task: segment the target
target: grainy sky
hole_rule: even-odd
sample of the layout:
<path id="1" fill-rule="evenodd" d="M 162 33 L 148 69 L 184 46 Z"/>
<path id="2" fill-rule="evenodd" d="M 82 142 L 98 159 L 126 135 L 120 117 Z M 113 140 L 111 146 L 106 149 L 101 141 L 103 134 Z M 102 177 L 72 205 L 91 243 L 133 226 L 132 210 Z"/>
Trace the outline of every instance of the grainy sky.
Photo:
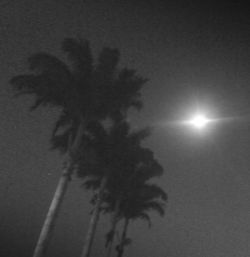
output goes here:
<path id="1" fill-rule="evenodd" d="M 8 81 L 12 76 L 26 70 L 26 57 L 37 51 L 47 51 L 64 58 L 59 48 L 63 37 L 78 36 L 89 39 L 95 54 L 105 45 L 119 48 L 121 52 L 121 64 L 136 68 L 140 74 L 150 79 L 143 90 L 144 110 L 138 114 L 130 114 L 133 126 L 141 127 L 151 124 L 155 129 L 147 143 L 155 152 L 157 157 L 165 169 L 165 174 L 159 182 L 169 194 L 169 201 L 166 216 L 162 219 L 153 214 L 153 226 L 150 230 L 144 222 L 134 222 L 128 231 L 134 243 L 126 249 L 125 256 L 194 257 L 237 257 L 250 255 L 250 131 L 250 83 L 250 19 L 248 8 L 235 3 L 203 3 L 167 1 L 61 0 L 45 0 L 41 1 L 23 0 L 1 0 L 0 7 L 0 162 L 0 256 L 9 257 L 31 255 L 60 173 L 62 158 L 57 153 L 49 151 L 49 138 L 57 113 L 49 109 L 39 110 L 33 113 L 28 113 L 28 107 L 31 102 L 31 98 L 13 99 Z M 47 256 L 80 256 L 83 241 L 88 223 L 91 207 L 88 203 L 90 194 L 80 188 L 80 181 L 74 179 L 67 194 Z M 238 117 L 229 121 L 216 124 L 204 134 L 197 134 L 182 127 L 158 125 L 182 118 L 194 109 L 197 103 L 216 117 Z M 103 217 L 100 223 L 92 256 L 101 256 L 103 252 L 104 234 L 109 226 L 109 217 Z"/>

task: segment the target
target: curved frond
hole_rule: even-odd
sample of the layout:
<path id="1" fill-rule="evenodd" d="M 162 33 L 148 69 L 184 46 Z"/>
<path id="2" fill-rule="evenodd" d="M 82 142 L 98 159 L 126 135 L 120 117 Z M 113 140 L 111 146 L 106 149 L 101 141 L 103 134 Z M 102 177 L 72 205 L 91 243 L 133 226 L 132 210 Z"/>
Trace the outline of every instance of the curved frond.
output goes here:
<path id="1" fill-rule="evenodd" d="M 136 143 L 139 144 L 151 134 L 151 129 L 148 127 L 138 130 L 132 132 L 130 136 L 131 140 L 132 140 Z"/>
<path id="2" fill-rule="evenodd" d="M 115 72 L 119 61 L 120 55 L 119 51 L 118 49 L 105 47 L 105 49 L 104 47 L 99 55 L 98 62 L 96 68 L 96 73 L 99 79 L 100 79 L 104 82 L 111 81 Z"/>
<path id="3" fill-rule="evenodd" d="M 52 146 L 51 149 L 58 149 L 63 153 L 67 152 L 65 151 L 70 149 L 72 141 L 74 141 L 77 133 L 77 131 L 80 125 L 78 120 L 70 119 L 73 116 L 68 116 L 68 114 L 64 113 L 62 113 L 55 125 L 50 141 Z M 81 140 L 81 144 L 87 144 L 88 140 L 88 136 L 85 134 L 83 134 Z M 78 153 L 71 157 L 73 157 L 77 159 L 79 154 L 80 153 Z"/>
<path id="4" fill-rule="evenodd" d="M 57 98 L 59 97 L 54 98 L 54 91 L 49 89 L 53 86 L 49 78 L 45 76 L 41 75 L 23 74 L 25 75 L 22 75 L 14 76 L 10 81 L 14 89 L 17 93 L 16 96 L 18 96 L 24 94 L 30 94 L 34 95 L 35 98 L 34 103 L 31 107 L 31 111 L 37 108 L 38 106 L 43 105 L 56 105 L 61 101 Z"/>
<path id="5" fill-rule="evenodd" d="M 33 94 L 35 98 L 34 104 L 31 108 L 31 110 L 35 109 L 40 106 L 45 105 L 57 106 L 64 107 L 70 105 L 69 101 L 72 95 L 72 90 L 69 86 L 67 80 L 63 80 L 63 76 L 57 76 L 50 74 L 39 74 L 35 75 L 31 74 L 25 74 L 23 75 L 14 76 L 10 81 L 13 86 L 14 90 L 19 94 L 17 95 L 26 94 Z"/>
<path id="6" fill-rule="evenodd" d="M 154 177 L 158 177 L 162 175 L 164 170 L 163 171 L 163 167 L 153 158 L 148 158 L 145 163 L 141 163 L 143 164 L 138 167 L 138 172 L 140 175 L 142 180 L 145 181 L 149 179 Z"/>
<path id="7" fill-rule="evenodd" d="M 56 57 L 47 53 L 41 52 L 32 55 L 28 58 L 29 68 L 32 71 L 39 73 L 43 73 L 56 75 L 60 76 L 56 79 L 61 79 L 61 81 L 70 80 L 71 80 L 71 73 L 66 64 Z"/>
<path id="8" fill-rule="evenodd" d="M 33 94 L 35 93 L 35 89 L 39 79 L 35 75 L 31 74 L 26 74 L 22 75 L 14 76 L 10 81 L 11 85 L 12 85 L 14 90 L 17 94 L 16 95 L 18 96 L 24 94 Z"/>
<path id="9" fill-rule="evenodd" d="M 59 117 L 56 123 L 55 124 L 54 128 L 52 132 L 52 137 L 55 136 L 60 129 L 62 130 L 71 126 L 69 125 L 72 125 L 73 121 L 72 122 L 72 117 L 68 112 L 67 114 L 64 110 Z"/>
<path id="10" fill-rule="evenodd" d="M 67 152 L 68 148 L 69 136 L 70 138 L 72 129 L 68 129 L 64 131 L 64 133 L 57 135 L 53 135 L 50 140 L 51 144 L 51 150 L 57 149 L 58 150 L 63 154 Z"/>
<path id="11" fill-rule="evenodd" d="M 85 79 L 90 78 L 91 72 L 92 74 L 93 64 L 93 60 L 90 46 L 88 40 L 81 40 L 83 39 L 76 40 L 72 38 L 65 38 L 62 44 L 62 47 L 63 51 L 67 53 L 68 57 L 72 63 L 73 65 L 73 72 L 76 73 L 81 76 Z"/>
<path id="12" fill-rule="evenodd" d="M 141 95 L 140 91 L 141 91 L 142 86 L 149 80 L 143 78 L 136 75 L 136 71 L 131 69 L 123 68 L 119 73 L 118 77 L 116 81 L 116 85 L 114 94 L 117 99 L 117 101 L 120 105 L 123 108 L 134 107 L 138 109 L 142 108 L 142 103 L 140 99 Z"/>
<path id="13" fill-rule="evenodd" d="M 152 199 L 159 198 L 166 202 L 168 198 L 167 194 L 162 188 L 155 184 L 144 184 L 144 186 L 142 188 L 142 194 L 145 199 Z"/>
<path id="14" fill-rule="evenodd" d="M 146 210 L 150 210 L 148 211 L 152 210 L 158 212 L 158 213 L 160 216 L 164 216 L 165 212 L 164 206 L 163 203 L 161 203 L 157 201 L 150 201 L 143 204 L 143 209 Z"/>
<path id="15" fill-rule="evenodd" d="M 150 217 L 147 213 L 143 212 L 142 212 L 138 215 L 139 216 L 135 218 L 139 218 L 146 221 L 148 224 L 149 229 L 152 225 L 152 223 Z"/>

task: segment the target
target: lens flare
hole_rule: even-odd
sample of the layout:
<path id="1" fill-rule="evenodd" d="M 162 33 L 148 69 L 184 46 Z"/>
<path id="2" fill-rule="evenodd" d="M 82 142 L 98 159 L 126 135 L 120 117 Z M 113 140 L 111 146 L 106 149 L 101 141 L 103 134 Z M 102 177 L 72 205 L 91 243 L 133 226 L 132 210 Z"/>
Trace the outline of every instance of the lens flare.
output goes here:
<path id="1" fill-rule="evenodd" d="M 206 127 L 206 125 L 211 121 L 203 114 L 197 114 L 195 115 L 190 119 L 189 124 L 198 129 L 202 129 Z"/>

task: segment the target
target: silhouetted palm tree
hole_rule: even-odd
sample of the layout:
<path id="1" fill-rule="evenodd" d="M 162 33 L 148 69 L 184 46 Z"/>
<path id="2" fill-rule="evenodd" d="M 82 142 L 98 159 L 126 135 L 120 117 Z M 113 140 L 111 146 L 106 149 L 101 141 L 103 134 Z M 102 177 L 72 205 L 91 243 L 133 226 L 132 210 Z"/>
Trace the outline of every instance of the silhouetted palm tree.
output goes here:
<path id="1" fill-rule="evenodd" d="M 156 176 L 161 175 L 163 171 L 161 166 L 158 163 L 153 157 L 153 155 L 147 157 L 146 162 L 142 162 L 136 165 L 131 172 L 123 177 L 118 185 L 116 194 L 111 188 L 109 191 L 110 193 L 106 200 L 109 206 L 108 211 L 113 211 L 111 229 L 107 235 L 107 243 L 109 243 L 108 256 L 110 256 L 113 241 L 116 227 L 117 223 L 121 218 L 126 216 L 131 218 L 135 215 L 139 215 L 140 212 L 141 218 L 149 218 L 146 213 L 142 213 L 142 210 L 146 211 L 148 207 L 149 208 L 157 209 L 161 214 L 163 210 L 162 206 L 163 202 L 167 199 L 167 195 L 161 188 L 156 185 L 147 183 L 148 181 Z M 143 154 L 143 150 L 145 151 L 145 149 L 140 149 L 137 154 Z M 161 201 L 157 202 L 156 199 L 160 198 Z M 133 215 L 132 211 L 136 212 Z M 149 201 L 151 198 L 152 202 Z M 140 206 L 143 204 L 143 207 Z"/>
<path id="2" fill-rule="evenodd" d="M 39 257 L 44 255 L 55 220 L 69 181 L 74 169 L 74 164 L 77 157 L 79 146 L 87 141 L 90 136 L 86 129 L 89 123 L 104 120 L 109 117 L 116 120 L 124 118 L 129 107 L 141 108 L 140 93 L 140 88 L 147 81 L 136 75 L 134 70 L 124 68 L 118 71 L 117 66 L 119 59 L 119 53 L 117 49 L 103 48 L 95 65 L 93 59 L 90 47 L 88 41 L 78 40 L 67 38 L 62 42 L 62 48 L 71 61 L 71 65 L 67 65 L 55 56 L 45 53 L 37 53 L 28 58 L 30 71 L 32 73 L 16 76 L 10 80 L 18 94 L 29 94 L 34 95 L 35 101 L 31 108 L 33 110 L 41 106 L 59 107 L 60 111 L 60 115 L 55 125 L 51 138 L 52 148 L 60 150 L 65 156 L 63 171 L 45 221 L 34 253 L 34 257 Z"/>
<path id="3" fill-rule="evenodd" d="M 88 188 L 99 190 L 95 198 L 95 210 L 92 215 L 92 220 L 85 245 L 85 250 L 83 256 L 89 256 L 90 248 L 99 215 L 102 202 L 103 201 L 109 205 L 103 209 L 107 212 L 113 212 L 112 216 L 111 229 L 107 235 L 106 246 L 108 249 L 108 256 L 111 251 L 114 234 L 117 222 L 120 216 L 121 209 L 121 205 L 127 198 L 128 191 L 130 191 L 136 187 L 145 188 L 144 184 L 153 177 L 162 175 L 163 170 L 162 168 L 155 159 L 152 151 L 141 146 L 141 142 L 149 133 L 148 129 L 137 131 L 129 132 L 129 127 L 126 122 L 115 124 L 108 135 L 100 126 L 95 128 L 95 135 L 99 134 L 98 140 L 95 142 L 94 151 L 99 150 L 97 154 L 97 160 L 90 164 L 88 163 L 94 158 L 87 158 L 87 166 L 85 161 L 80 169 L 82 177 L 88 177 L 84 184 Z M 102 183 L 105 179 L 105 184 Z"/>
<path id="4" fill-rule="evenodd" d="M 107 201 L 109 204 L 109 211 L 113 211 L 112 216 L 111 229 L 107 235 L 107 239 L 106 246 L 108 247 L 108 251 L 107 257 L 110 256 L 116 227 L 118 221 L 122 213 L 122 208 L 125 202 L 127 202 L 132 191 L 134 194 L 130 197 L 134 197 L 134 200 L 136 200 L 138 190 L 143 190 L 147 181 L 155 177 L 162 175 L 163 169 L 155 159 L 152 151 L 146 148 L 140 147 L 130 152 L 134 158 L 134 163 L 130 163 L 128 166 L 124 165 L 126 167 L 121 167 L 117 174 L 114 178 L 112 182 L 109 186 L 109 197 L 107 197 Z M 134 187 L 136 191 L 134 193 Z"/>
<path id="5" fill-rule="evenodd" d="M 129 189 L 131 190 L 127 196 L 120 205 L 120 217 L 124 219 L 124 225 L 120 241 L 116 248 L 117 252 L 117 257 L 122 257 L 124 251 L 124 247 L 130 243 L 131 243 L 131 239 L 127 238 L 127 231 L 130 220 L 141 219 L 146 220 L 151 227 L 151 222 L 150 217 L 148 211 L 154 211 L 158 212 L 162 217 L 165 212 L 164 206 L 167 199 L 167 194 L 158 186 L 154 184 L 144 183 L 146 184 L 138 183 L 136 187 Z"/>
<path id="6" fill-rule="evenodd" d="M 91 141 L 88 153 L 91 153 L 90 149 L 92 148 L 92 157 L 86 157 L 86 155 L 81 158 L 78 163 L 78 172 L 79 176 L 85 178 L 84 186 L 89 189 L 94 189 L 98 191 L 93 202 L 95 206 L 93 211 L 89 228 L 86 238 L 83 251 L 81 256 L 89 256 L 94 235 L 96 226 L 100 212 L 100 208 L 105 195 L 111 184 L 116 182 L 120 184 L 119 175 L 119 170 L 124 169 L 135 160 L 135 149 L 139 147 L 141 141 L 148 133 L 147 129 L 135 132 L 130 132 L 129 125 L 125 122 L 119 122 L 113 124 L 109 131 L 105 131 L 102 127 L 97 124 L 93 124 L 91 130 L 96 135 L 95 139 Z"/>

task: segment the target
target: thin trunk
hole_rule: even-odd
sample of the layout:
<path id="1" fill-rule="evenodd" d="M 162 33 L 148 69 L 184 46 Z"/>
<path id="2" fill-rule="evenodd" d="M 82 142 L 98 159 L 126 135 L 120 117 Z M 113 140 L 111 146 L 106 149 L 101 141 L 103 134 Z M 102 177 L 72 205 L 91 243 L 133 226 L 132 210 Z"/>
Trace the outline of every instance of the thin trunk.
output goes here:
<path id="1" fill-rule="evenodd" d="M 71 144 L 71 139 L 70 137 L 68 145 L 72 147 L 69 150 L 70 154 L 68 153 L 66 158 L 65 165 L 63 169 L 62 174 L 60 178 L 50 206 L 44 223 L 37 242 L 33 255 L 33 257 L 41 257 L 45 256 L 48 246 L 53 230 L 58 213 L 62 204 L 63 198 L 67 190 L 68 184 L 71 179 L 71 176 L 74 170 L 72 160 L 72 155 L 76 153 L 78 148 L 80 144 L 83 133 L 83 123 L 81 123 L 78 129 L 76 137 L 72 145 Z"/>
<path id="2" fill-rule="evenodd" d="M 94 210 L 92 214 L 88 230 L 85 240 L 84 246 L 82 252 L 82 257 L 89 257 L 90 255 L 91 248 L 92 246 L 95 233 L 100 212 L 100 208 L 103 200 L 103 195 L 106 184 L 107 179 L 104 177 L 101 182 L 100 191 L 99 189 L 98 197 Z"/>
<path id="3" fill-rule="evenodd" d="M 55 225 L 55 221 L 57 217 L 60 207 L 62 203 L 63 197 L 66 192 L 72 171 L 73 169 L 69 168 L 68 166 L 69 164 L 64 165 L 66 166 L 63 170 L 62 175 L 60 179 L 52 201 L 48 212 L 44 223 L 34 252 L 33 257 L 41 257 L 45 255 L 50 238 L 52 234 L 53 229 Z"/>
<path id="4" fill-rule="evenodd" d="M 125 221 L 122 235 L 120 245 L 118 245 L 117 249 L 118 255 L 117 253 L 117 257 L 122 257 L 124 250 L 125 243 L 127 231 L 128 226 L 129 222 L 129 219 L 125 219 Z"/>
<path id="5" fill-rule="evenodd" d="M 110 257 L 111 255 L 113 242 L 114 240 L 115 231 L 118 219 L 119 208 L 120 204 L 120 200 L 118 199 L 115 204 L 115 206 L 111 221 L 111 230 L 108 232 L 106 246 L 108 248 L 107 251 L 107 256 L 105 257 Z"/>

